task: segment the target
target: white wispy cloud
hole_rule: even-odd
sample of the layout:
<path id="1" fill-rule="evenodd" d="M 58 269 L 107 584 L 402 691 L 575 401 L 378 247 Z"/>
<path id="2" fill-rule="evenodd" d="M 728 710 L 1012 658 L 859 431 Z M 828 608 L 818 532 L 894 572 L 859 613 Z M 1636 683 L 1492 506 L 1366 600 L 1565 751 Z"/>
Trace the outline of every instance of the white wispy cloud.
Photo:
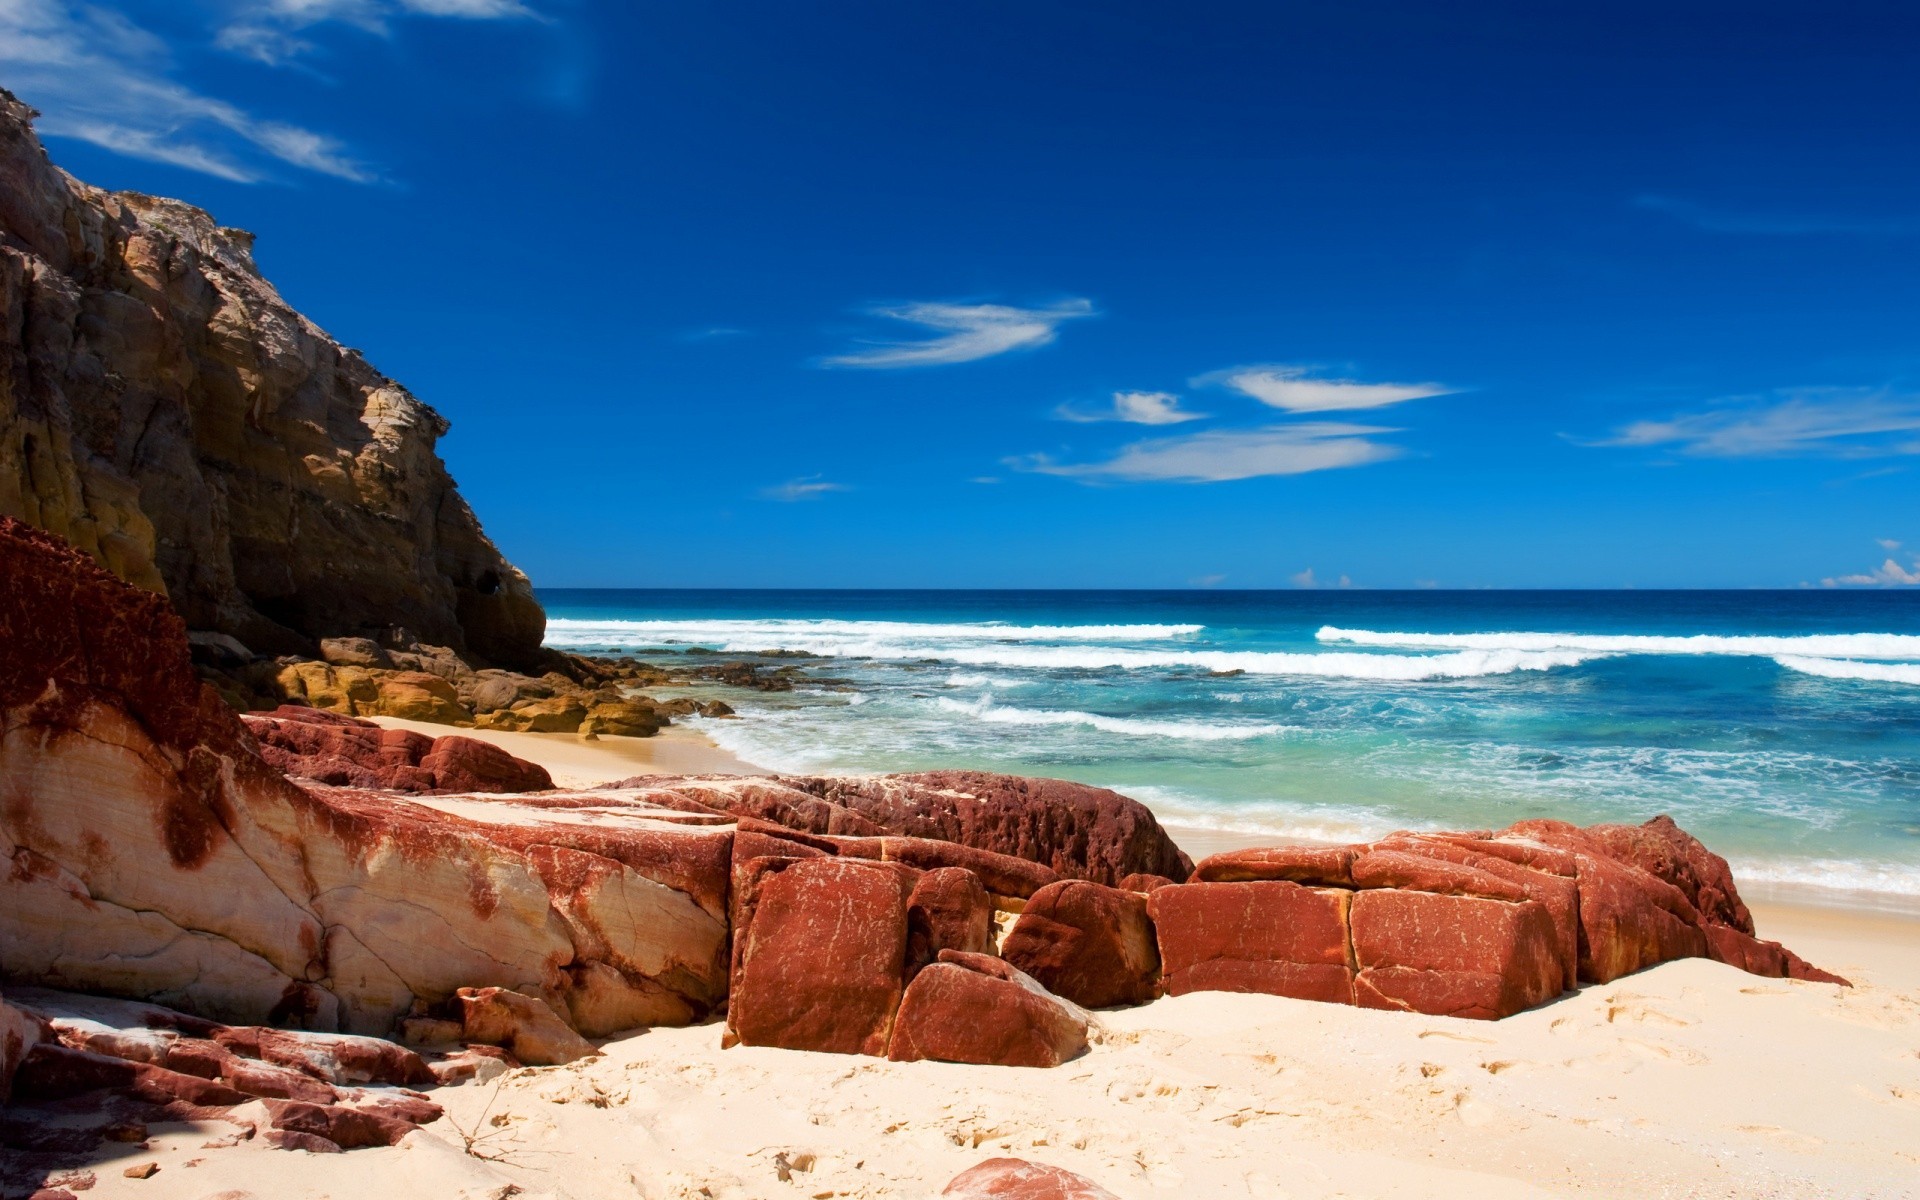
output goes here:
<path id="1" fill-rule="evenodd" d="M 261 116 L 178 81 L 172 48 L 160 37 L 121 14 L 97 6 L 60 0 L 0 0 L 0 70 L 8 87 L 42 113 L 37 129 L 45 136 L 78 139 L 130 157 L 164 163 L 243 184 L 267 179 L 278 164 L 354 182 L 374 182 L 379 174 L 330 134 Z M 296 33 L 326 21 L 343 21 L 382 34 L 391 16 L 494 18 L 532 14 L 515 0 L 273 0 L 265 4 L 235 5 L 242 13 L 214 34 L 216 44 L 266 62 L 283 62 L 312 47 Z"/>
<path id="2" fill-rule="evenodd" d="M 1920 453 L 1920 445 L 1903 437 L 1920 429 L 1920 397 L 1879 390 L 1829 388 L 1732 400 L 1702 411 L 1680 414 L 1668 419 L 1631 422 L 1611 436 L 1585 444 L 1604 447 L 1669 447 L 1685 455 L 1704 457 L 1827 457 L 1860 458 Z"/>
<path id="3" fill-rule="evenodd" d="M 271 65 L 282 65 L 310 52 L 316 47 L 299 33 L 327 22 L 340 22 L 379 36 L 388 35 L 393 19 L 408 16 L 484 20 L 537 18 L 538 14 L 519 0 L 268 0 L 264 3 L 242 3 L 236 16 L 217 31 L 215 43 L 223 49 Z"/>
<path id="4" fill-rule="evenodd" d="M 899 368 L 964 363 L 1014 351 L 1040 347 L 1055 341 L 1057 328 L 1066 321 L 1094 315 L 1093 305 L 1086 299 L 1072 299 L 1044 308 L 1025 308 L 1005 305 L 922 302 L 878 307 L 870 311 L 875 315 L 918 325 L 939 335 L 915 341 L 875 342 L 866 348 L 822 359 L 823 366 L 858 368 Z"/>
<path id="5" fill-rule="evenodd" d="M 1459 389 L 1436 383 L 1370 383 L 1347 379 L 1316 377 L 1310 367 L 1279 364 L 1233 367 L 1199 376 L 1192 382 L 1197 386 L 1219 385 L 1234 389 L 1275 408 L 1297 413 L 1368 410 L 1429 397 L 1451 394 Z"/>
<path id="6" fill-rule="evenodd" d="M 1125 447 L 1109 459 L 1083 463 L 1063 463 L 1039 454 L 1005 460 L 1013 469 L 1092 482 L 1218 482 L 1268 476 L 1282 476 L 1367 465 L 1400 456 L 1400 449 L 1372 438 L 1395 430 L 1339 423 L 1309 422 L 1239 431 L 1215 431 L 1141 441 Z"/>
<path id="7" fill-rule="evenodd" d="M 1177 424 L 1204 418 L 1208 415 L 1181 409 L 1179 396 L 1166 392 L 1121 391 L 1113 393 L 1110 406 L 1094 409 L 1081 409 L 1064 404 L 1055 410 L 1055 415 L 1061 419 L 1080 423 L 1119 422 L 1154 426 Z"/>
<path id="8" fill-rule="evenodd" d="M 762 495 L 768 498 L 785 502 L 793 502 L 817 498 L 824 494 L 851 490 L 847 485 L 826 481 L 818 475 L 795 479 L 763 490 Z"/>

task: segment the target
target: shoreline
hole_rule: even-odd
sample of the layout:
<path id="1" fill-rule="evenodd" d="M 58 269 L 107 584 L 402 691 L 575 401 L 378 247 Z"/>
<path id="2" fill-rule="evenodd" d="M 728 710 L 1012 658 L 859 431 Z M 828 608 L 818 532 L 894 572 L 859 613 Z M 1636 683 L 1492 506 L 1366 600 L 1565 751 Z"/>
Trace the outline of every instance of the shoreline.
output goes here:
<path id="1" fill-rule="evenodd" d="M 772 775 L 779 772 L 749 762 L 715 744 L 703 731 L 685 724 L 668 725 L 650 739 L 606 735 L 587 741 L 566 733 L 526 733 L 452 727 L 390 717 L 372 717 L 382 727 L 408 729 L 438 737 L 452 733 L 488 742 L 547 768 L 559 788 L 584 789 L 639 774 L 705 774 Z M 1833 922 L 1857 919 L 1863 928 L 1920 945 L 1920 898 L 1903 894 L 1827 888 L 1815 885 L 1742 880 L 1736 867 L 1736 882 L 1757 919 L 1763 910 L 1797 926 L 1825 928 Z M 1280 843 L 1303 843 L 1312 839 L 1236 829 L 1222 829 L 1162 819 L 1162 828 L 1196 861 L 1214 853 Z M 1762 936 L 1787 940 L 1762 928 Z"/>

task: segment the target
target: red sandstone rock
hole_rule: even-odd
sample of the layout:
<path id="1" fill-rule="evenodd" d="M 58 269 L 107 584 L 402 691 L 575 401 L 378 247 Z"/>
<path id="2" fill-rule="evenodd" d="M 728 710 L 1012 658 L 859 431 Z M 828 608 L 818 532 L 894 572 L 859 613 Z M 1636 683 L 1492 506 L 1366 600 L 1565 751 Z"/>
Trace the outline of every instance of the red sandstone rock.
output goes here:
<path id="1" fill-rule="evenodd" d="M 1562 988 L 1569 989 L 1577 986 L 1580 942 L 1579 893 L 1572 856 L 1530 855 L 1526 864 L 1508 847 L 1494 841 L 1453 835 L 1394 835 L 1377 845 L 1468 866 L 1517 885 L 1527 898 L 1544 905 L 1554 923 L 1558 952 L 1563 964 Z"/>
<path id="2" fill-rule="evenodd" d="M 4 1106 L 10 1098 L 14 1076 L 31 1049 L 50 1035 L 43 1021 L 0 998 L 0 1106 Z"/>
<path id="3" fill-rule="evenodd" d="M 413 1123 L 380 1113 L 340 1106 L 306 1103 L 301 1101 L 268 1099 L 264 1101 L 273 1129 L 325 1139 L 344 1150 L 365 1147 L 394 1145 L 417 1127 Z"/>
<path id="4" fill-rule="evenodd" d="M 1143 804 L 1108 790 L 1060 780 L 1035 779 L 968 771 L 940 771 L 917 774 L 865 777 L 784 777 L 776 782 L 833 804 L 837 811 L 855 813 L 884 833 L 956 843 L 1041 864 L 1062 877 L 1087 879 L 1111 886 L 1132 873 L 1153 873 L 1184 881 L 1192 866 Z M 830 833 L 838 830 L 806 825 L 809 832 Z"/>
<path id="5" fill-rule="evenodd" d="M 1357 848 L 1349 846 L 1334 847 L 1289 845 L 1228 851 L 1208 857 L 1195 867 L 1192 880 L 1202 882 L 1290 881 L 1310 886 L 1352 887 L 1351 868 Z"/>
<path id="6" fill-rule="evenodd" d="M 1175 881 L 1164 876 L 1146 873 L 1135 873 L 1122 878 L 1118 885 L 1121 889 L 1142 894 L 1147 894 L 1163 886 L 1173 885 Z"/>
<path id="7" fill-rule="evenodd" d="M 1815 967 L 1777 942 L 1761 940 L 1724 925 L 1709 925 L 1704 928 L 1711 958 L 1753 974 L 1851 986 L 1847 979 Z"/>
<path id="8" fill-rule="evenodd" d="M 1115 1195 L 1084 1177 L 1057 1167 L 1014 1158 L 995 1158 L 983 1161 L 952 1179 L 940 1195 L 958 1200 L 1119 1200 Z"/>
<path id="9" fill-rule="evenodd" d="M 936 959 L 941 951 L 983 952 L 992 948 L 992 900 L 976 874 L 962 868 L 948 867 L 926 871 L 915 884 L 908 901 L 907 981 L 922 968 Z"/>
<path id="10" fill-rule="evenodd" d="M 1132 893 L 1077 880 L 1055 882 L 1032 895 L 1002 944 L 1001 953 L 1008 963 L 1029 975 L 1048 990 L 1085 1008 L 1143 1004 L 1158 995 L 1161 964 L 1146 900 Z"/>
<path id="11" fill-rule="evenodd" d="M 1698 912 L 1677 887 L 1637 867 L 1606 856 L 1599 844 L 1586 838 L 1579 829 L 1559 822 L 1532 821 L 1516 824 L 1503 835 L 1527 836 L 1570 852 L 1576 865 L 1581 926 L 1579 979 L 1601 984 L 1656 964 L 1680 958 L 1705 956 L 1708 948 Z"/>
<path id="12" fill-rule="evenodd" d="M 1166 994 L 1175 995 L 1202 990 L 1253 992 L 1340 1003 L 1353 1003 L 1354 966 L 1348 952 L 1347 913 L 1352 894 L 1344 890 L 1312 888 L 1285 881 L 1188 884 L 1159 889 L 1146 899 L 1155 926 Z"/>
<path id="13" fill-rule="evenodd" d="M 1024 859 L 949 842 L 925 838 L 888 836 L 879 838 L 830 838 L 841 856 L 900 863 L 922 870 L 957 867 L 968 870 L 978 877 L 989 892 L 997 895 L 1026 898 L 1060 878 L 1051 869 Z"/>
<path id="14" fill-rule="evenodd" d="M 513 810 L 504 798 L 434 809 L 385 791 L 294 786 L 257 756 L 244 727 L 196 677 L 182 627 L 161 597 L 125 586 L 52 537 L 3 519 L 0 526 L 0 822 L 11 860 L 0 874 L 0 935 L 11 977 L 77 990 L 155 997 L 227 1022 L 384 1033 L 417 1005 L 442 1004 L 461 986 L 502 986 L 539 996 L 593 1034 L 657 1020 L 697 1020 L 725 998 L 729 833 L 652 820 L 659 810 L 618 797 L 595 797 L 603 811 Z M 417 742 L 380 733 L 375 751 L 410 756 Z M 303 717 L 291 724 L 329 734 L 361 728 Z"/>
<path id="15" fill-rule="evenodd" d="M 1541 904 L 1419 891 L 1363 890 L 1353 897 L 1349 917 L 1353 951 L 1359 971 L 1354 984 L 1355 1001 L 1362 1006 L 1477 1019 L 1499 1019 L 1558 996 L 1563 989 L 1565 964 L 1550 912 Z"/>
<path id="16" fill-rule="evenodd" d="M 1739 897 L 1727 862 L 1679 827 L 1669 816 L 1659 815 L 1639 826 L 1608 824 L 1587 827 L 1581 832 L 1604 848 L 1607 856 L 1653 874 L 1679 889 L 1707 923 L 1727 926 L 1750 936 L 1754 931 L 1751 915 Z"/>
<path id="17" fill-rule="evenodd" d="M 776 867 L 756 880 L 749 922 L 736 930 L 736 965 L 728 1010 L 728 1039 L 742 1044 L 877 1055 L 886 1053 L 895 1011 L 900 1002 L 906 954 L 909 898 L 920 873 L 901 865 L 833 857 L 770 862 Z"/>
<path id="18" fill-rule="evenodd" d="M 536 998 L 498 987 L 460 989 L 457 996 L 465 1040 L 500 1046 L 525 1065 L 558 1065 L 601 1053 L 571 1029 L 547 1004 Z"/>
<path id="19" fill-rule="evenodd" d="M 886 1054 L 894 1061 L 933 1060 L 988 1065 L 1054 1067 L 1086 1050 L 1088 1016 L 1003 960 L 989 955 L 943 950 L 937 961 L 919 972 L 901 1000 Z"/>
<path id="20" fill-rule="evenodd" d="M 287 774 L 337 786 L 390 789 L 406 792 L 466 792 L 519 793 L 552 789 L 552 780 L 545 768 L 518 758 L 492 744 L 457 735 L 434 738 L 412 731 L 382 728 L 372 722 L 311 708 L 287 704 L 271 712 L 249 714 L 243 719 L 259 744 L 262 758 Z"/>

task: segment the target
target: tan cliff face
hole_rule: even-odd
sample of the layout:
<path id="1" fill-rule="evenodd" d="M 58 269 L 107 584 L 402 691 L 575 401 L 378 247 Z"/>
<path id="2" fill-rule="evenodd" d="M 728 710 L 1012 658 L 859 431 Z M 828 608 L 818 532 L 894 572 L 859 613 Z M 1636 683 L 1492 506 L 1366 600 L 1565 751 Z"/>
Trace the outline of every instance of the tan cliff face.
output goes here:
<path id="1" fill-rule="evenodd" d="M 253 265 L 250 233 L 219 227 L 207 213 L 178 201 L 90 188 L 51 164 L 30 125 L 32 110 L 0 90 L 0 511 L 62 535 L 125 580 L 168 595 L 191 628 L 221 631 L 262 652 L 307 652 L 322 636 L 371 635 L 402 624 L 423 638 L 511 666 L 535 661 L 546 621 L 526 579 L 489 541 L 434 450 L 447 420 L 287 305 Z"/>

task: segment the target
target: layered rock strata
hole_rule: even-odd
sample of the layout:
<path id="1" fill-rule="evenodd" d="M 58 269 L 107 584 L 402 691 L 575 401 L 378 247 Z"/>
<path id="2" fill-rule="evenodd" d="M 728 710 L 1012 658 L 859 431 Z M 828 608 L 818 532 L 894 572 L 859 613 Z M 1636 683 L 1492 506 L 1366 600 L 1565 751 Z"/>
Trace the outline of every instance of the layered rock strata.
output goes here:
<path id="1" fill-rule="evenodd" d="M 489 541 L 434 449 L 448 421 L 288 305 L 255 267 L 252 236 L 179 201 L 89 187 L 52 165 L 30 125 L 32 111 L 0 92 L 0 511 L 69 539 L 120 578 L 168 596 L 191 628 L 229 635 L 256 652 L 312 654 L 317 639 L 409 626 L 426 639 L 511 667 L 539 662 L 545 619 L 527 580 Z"/>

